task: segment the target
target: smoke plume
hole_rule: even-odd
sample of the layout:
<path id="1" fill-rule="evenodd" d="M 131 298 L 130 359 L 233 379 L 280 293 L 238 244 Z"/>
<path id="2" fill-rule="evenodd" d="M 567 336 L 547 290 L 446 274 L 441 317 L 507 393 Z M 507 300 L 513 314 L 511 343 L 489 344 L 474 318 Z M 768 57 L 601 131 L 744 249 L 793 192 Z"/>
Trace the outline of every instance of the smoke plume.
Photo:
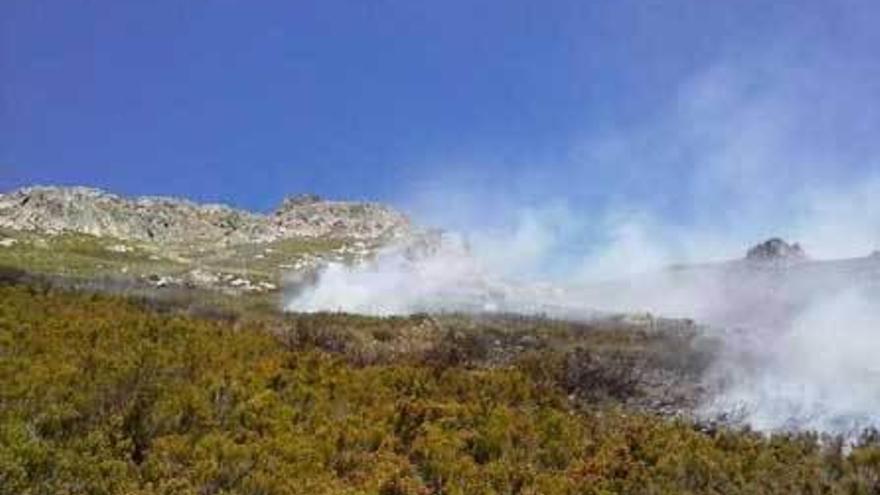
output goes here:
<path id="1" fill-rule="evenodd" d="M 609 130 L 582 138 L 552 167 L 563 180 L 533 181 L 528 196 L 507 195 L 529 180 L 500 178 L 494 187 L 474 186 L 454 173 L 428 178 L 409 187 L 415 197 L 401 200 L 420 221 L 449 231 L 430 251 L 414 254 L 404 245 L 389 248 L 362 266 L 330 265 L 313 286 L 291 297 L 286 308 L 297 311 L 339 310 L 375 314 L 454 310 L 538 312 L 563 317 L 589 318 L 605 312 L 642 312 L 689 317 L 705 322 L 725 342 L 724 351 L 711 372 L 719 390 L 702 412 L 733 417 L 761 430 L 812 429 L 838 433 L 880 424 L 880 296 L 880 257 L 867 256 L 880 245 L 880 116 L 865 109 L 880 87 L 859 64 L 846 65 L 832 54 L 820 51 L 809 55 L 782 47 L 748 60 L 732 59 L 701 71 L 683 83 L 664 114 L 629 128 Z M 801 242 L 813 260 L 793 266 L 757 265 L 742 261 L 746 248 L 773 235 Z M 619 191 L 590 201 L 576 200 L 578 187 L 597 190 L 597 181 Z"/>

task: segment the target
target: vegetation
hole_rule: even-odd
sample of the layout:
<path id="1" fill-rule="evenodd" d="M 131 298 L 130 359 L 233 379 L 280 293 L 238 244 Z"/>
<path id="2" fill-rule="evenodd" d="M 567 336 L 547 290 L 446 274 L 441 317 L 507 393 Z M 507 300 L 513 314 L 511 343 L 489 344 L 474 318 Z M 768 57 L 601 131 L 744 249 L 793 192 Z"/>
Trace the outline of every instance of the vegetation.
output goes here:
<path id="1" fill-rule="evenodd" d="M 37 273 L 76 277 L 115 276 L 120 277 L 124 275 L 131 277 L 156 273 L 174 273 L 182 271 L 185 265 L 167 258 L 156 256 L 142 246 L 117 240 L 100 238 L 83 234 L 66 233 L 53 236 L 46 236 L 33 233 L 5 230 L 0 230 L 0 239 L 7 239 L 15 242 L 8 246 L 0 247 L 0 266 L 21 268 Z"/>
<path id="2" fill-rule="evenodd" d="M 456 494 L 771 493 L 880 494 L 880 446 L 870 437 L 845 454 L 842 444 L 808 434 L 767 437 L 744 431 L 710 430 L 620 407 L 621 400 L 637 391 L 640 378 L 616 371 L 624 365 L 697 366 L 694 361 L 675 363 L 667 349 L 684 343 L 665 344 L 655 335 L 625 329 L 573 328 L 564 323 L 531 319 L 483 321 L 456 316 L 377 319 L 346 315 L 268 316 L 250 311 L 194 316 L 181 305 L 13 284 L 0 287 L 0 494 Z M 498 356 L 499 343 L 520 351 Z"/>
<path id="3" fill-rule="evenodd" d="M 45 275 L 93 279 L 97 277 L 112 277 L 131 280 L 153 276 L 182 276 L 195 269 L 213 273 L 220 273 L 246 277 L 253 282 L 279 283 L 282 274 L 296 264 L 317 257 L 349 262 L 354 258 L 351 249 L 356 241 L 339 238 L 289 238 L 263 243 L 199 245 L 172 247 L 69 232 L 49 235 L 34 232 L 0 229 L 0 241 L 8 241 L 9 245 L 0 245 L 0 266 L 21 269 Z M 364 249 L 376 249 L 375 243 L 363 243 Z"/>
<path id="4" fill-rule="evenodd" d="M 239 273 L 256 279 L 277 282 L 279 272 L 283 270 L 284 266 L 290 267 L 294 263 L 310 256 L 324 256 L 339 250 L 350 244 L 348 240 L 335 238 L 295 238 L 293 239 L 284 239 L 262 244 L 241 244 L 222 249 L 218 249 L 198 261 L 206 267 L 232 273 Z"/>

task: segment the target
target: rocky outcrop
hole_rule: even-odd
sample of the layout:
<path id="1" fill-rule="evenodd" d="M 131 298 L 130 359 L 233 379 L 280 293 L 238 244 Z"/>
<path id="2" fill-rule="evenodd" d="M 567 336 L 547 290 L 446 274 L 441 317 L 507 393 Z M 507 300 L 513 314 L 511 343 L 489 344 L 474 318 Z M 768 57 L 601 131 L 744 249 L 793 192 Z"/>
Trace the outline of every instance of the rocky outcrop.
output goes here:
<path id="1" fill-rule="evenodd" d="M 798 243 L 790 244 L 779 238 L 772 238 L 749 249 L 746 255 L 746 259 L 750 261 L 761 262 L 792 262 L 803 261 L 807 259 L 807 255 Z"/>
<path id="2" fill-rule="evenodd" d="M 160 197 L 125 198 L 101 190 L 81 187 L 30 187 L 0 195 L 0 228 L 48 233 L 73 232 L 120 239 L 174 245 L 230 244 L 264 242 L 293 237 L 323 237 L 361 239 L 375 239 L 402 234 L 409 229 L 409 221 L 404 215 L 386 206 L 370 203 L 326 201 L 314 196 L 301 196 L 289 199 L 273 214 L 265 215 L 239 210 L 223 205 L 203 205 L 184 200 Z"/>
<path id="3" fill-rule="evenodd" d="M 364 203 L 333 201 L 327 201 L 312 195 L 306 195 L 286 199 L 270 218 L 272 227 L 281 237 L 295 235 L 317 237 L 347 237 L 361 239 L 372 239 L 395 236 L 410 230 L 410 224 L 407 218 L 388 206 L 375 203 Z"/>

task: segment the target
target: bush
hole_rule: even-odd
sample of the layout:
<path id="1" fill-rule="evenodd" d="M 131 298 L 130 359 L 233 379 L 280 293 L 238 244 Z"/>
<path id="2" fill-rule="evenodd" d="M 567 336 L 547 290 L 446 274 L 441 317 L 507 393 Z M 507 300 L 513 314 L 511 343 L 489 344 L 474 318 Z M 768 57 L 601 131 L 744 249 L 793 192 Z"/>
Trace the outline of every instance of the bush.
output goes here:
<path id="1" fill-rule="evenodd" d="M 820 442 L 816 435 L 765 436 L 721 429 L 707 435 L 690 425 L 610 407 L 581 410 L 573 406 L 559 377 L 604 398 L 631 394 L 630 357 L 579 351 L 566 358 L 544 360 L 539 352 L 523 354 L 515 366 L 475 366 L 483 341 L 451 335 L 441 341 L 464 357 L 353 364 L 345 353 L 365 336 L 387 331 L 382 340 L 393 343 L 421 321 L 319 315 L 299 318 L 291 345 L 280 345 L 278 332 L 266 332 L 267 323 L 196 318 L 171 312 L 158 313 L 118 297 L 39 291 L 5 285 L 0 294 L 0 493 L 177 494 L 241 493 L 256 494 L 428 494 L 789 493 L 862 494 L 880 491 L 880 447 L 870 434 L 847 454 L 840 443 Z"/>

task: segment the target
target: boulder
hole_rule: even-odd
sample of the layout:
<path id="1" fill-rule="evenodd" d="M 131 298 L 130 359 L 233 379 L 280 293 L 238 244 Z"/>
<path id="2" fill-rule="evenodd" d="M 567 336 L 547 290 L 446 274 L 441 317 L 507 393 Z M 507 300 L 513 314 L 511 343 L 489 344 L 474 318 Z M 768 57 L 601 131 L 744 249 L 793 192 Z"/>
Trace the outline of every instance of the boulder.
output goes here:
<path id="1" fill-rule="evenodd" d="M 807 256 L 805 252 L 798 243 L 790 244 L 780 238 L 771 238 L 749 249 L 746 255 L 746 260 L 760 262 L 775 262 L 782 261 L 789 262 L 806 260 Z"/>

